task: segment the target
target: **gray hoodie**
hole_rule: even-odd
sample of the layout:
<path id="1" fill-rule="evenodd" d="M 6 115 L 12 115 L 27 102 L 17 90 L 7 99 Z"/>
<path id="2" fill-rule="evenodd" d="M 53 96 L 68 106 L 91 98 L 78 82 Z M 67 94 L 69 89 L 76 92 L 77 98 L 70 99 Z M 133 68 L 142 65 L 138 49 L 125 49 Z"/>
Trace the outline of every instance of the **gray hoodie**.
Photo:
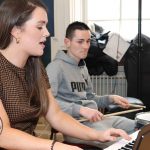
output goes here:
<path id="1" fill-rule="evenodd" d="M 84 61 L 82 60 L 78 63 L 73 58 L 69 57 L 66 53 L 66 51 L 58 51 L 55 58 L 46 68 L 49 79 L 51 86 L 52 92 L 54 96 L 57 100 L 62 110 L 67 113 L 76 118 L 80 117 L 79 111 L 81 106 L 84 106 L 89 107 L 94 109 L 103 108 L 107 107 L 110 104 L 112 104 L 112 100 L 107 96 L 98 96 L 93 93 L 92 85 L 88 71 Z"/>

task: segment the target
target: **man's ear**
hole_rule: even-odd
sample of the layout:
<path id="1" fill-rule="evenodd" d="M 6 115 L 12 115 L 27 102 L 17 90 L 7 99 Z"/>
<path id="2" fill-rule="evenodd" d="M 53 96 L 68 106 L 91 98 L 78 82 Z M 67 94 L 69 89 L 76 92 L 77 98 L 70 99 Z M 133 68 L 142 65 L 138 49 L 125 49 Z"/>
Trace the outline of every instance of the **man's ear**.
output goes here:
<path id="1" fill-rule="evenodd" d="M 66 38 L 65 37 L 64 42 L 67 48 L 70 47 L 70 39 Z"/>

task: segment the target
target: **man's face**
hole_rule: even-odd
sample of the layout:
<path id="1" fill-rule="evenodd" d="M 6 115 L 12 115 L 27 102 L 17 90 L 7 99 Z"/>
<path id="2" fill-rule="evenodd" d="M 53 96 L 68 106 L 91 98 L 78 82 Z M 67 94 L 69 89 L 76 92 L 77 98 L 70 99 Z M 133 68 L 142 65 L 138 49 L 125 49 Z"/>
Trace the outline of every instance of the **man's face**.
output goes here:
<path id="1" fill-rule="evenodd" d="M 68 54 L 72 57 L 79 62 L 81 59 L 85 59 L 87 56 L 90 45 L 90 39 L 91 35 L 89 30 L 76 30 L 74 33 L 74 35 L 72 39 L 64 39 L 66 40 L 65 42 L 68 49 Z"/>

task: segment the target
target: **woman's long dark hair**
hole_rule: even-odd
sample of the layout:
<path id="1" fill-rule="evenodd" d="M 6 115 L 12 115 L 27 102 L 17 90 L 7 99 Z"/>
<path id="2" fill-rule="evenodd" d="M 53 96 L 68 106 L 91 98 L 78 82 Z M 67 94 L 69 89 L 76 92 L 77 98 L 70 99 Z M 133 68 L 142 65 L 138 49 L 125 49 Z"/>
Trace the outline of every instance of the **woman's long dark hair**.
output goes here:
<path id="1" fill-rule="evenodd" d="M 5 0 L 1 3 L 0 8 L 0 48 L 1 50 L 5 50 L 8 47 L 12 40 L 12 37 L 11 32 L 14 26 L 21 27 L 25 22 L 29 20 L 32 14 L 36 7 L 40 7 L 46 10 L 47 12 L 47 9 L 45 5 L 39 0 Z M 30 98 L 35 100 L 36 104 L 40 106 L 40 109 L 38 114 L 36 115 L 44 115 L 46 114 L 48 109 L 48 105 L 49 101 L 48 100 L 47 89 L 46 85 L 42 82 L 42 76 L 41 63 L 39 59 L 39 57 L 34 57 L 32 56 L 28 58 L 26 66 L 26 77 L 27 83 L 31 86 L 29 86 L 31 93 Z"/>

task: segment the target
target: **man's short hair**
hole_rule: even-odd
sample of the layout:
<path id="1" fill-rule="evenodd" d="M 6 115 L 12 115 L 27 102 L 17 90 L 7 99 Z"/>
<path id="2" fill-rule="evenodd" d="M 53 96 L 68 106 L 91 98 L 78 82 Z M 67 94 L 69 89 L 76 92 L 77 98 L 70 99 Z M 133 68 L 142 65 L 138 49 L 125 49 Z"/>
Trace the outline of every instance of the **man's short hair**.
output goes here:
<path id="1" fill-rule="evenodd" d="M 77 21 L 74 22 L 68 25 L 67 30 L 66 28 L 66 33 L 65 37 L 69 39 L 72 39 L 74 35 L 75 30 L 90 30 L 90 29 L 85 23 Z"/>

